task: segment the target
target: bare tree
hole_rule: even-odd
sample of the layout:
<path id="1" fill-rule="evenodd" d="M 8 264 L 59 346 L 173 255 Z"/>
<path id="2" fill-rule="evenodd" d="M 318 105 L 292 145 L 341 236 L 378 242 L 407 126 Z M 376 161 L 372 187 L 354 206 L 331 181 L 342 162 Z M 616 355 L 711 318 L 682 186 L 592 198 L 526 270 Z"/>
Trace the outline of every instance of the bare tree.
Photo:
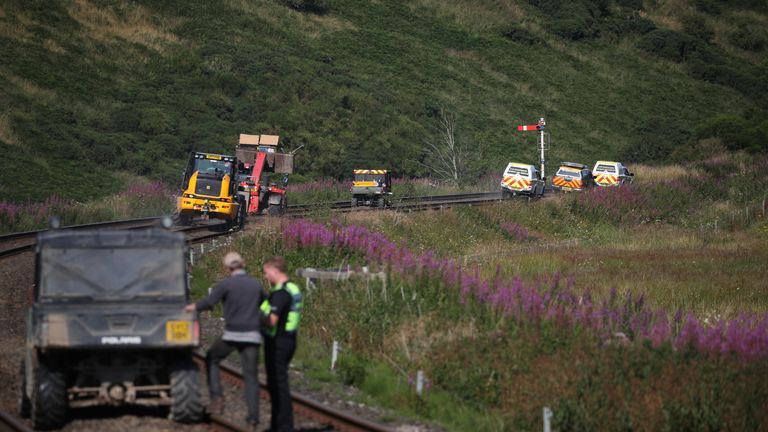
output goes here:
<path id="1" fill-rule="evenodd" d="M 427 155 L 426 162 L 420 162 L 420 164 L 427 168 L 435 175 L 440 178 L 449 180 L 458 186 L 460 178 L 465 174 L 469 157 L 469 153 L 456 139 L 455 131 L 456 129 L 456 119 L 454 115 L 447 114 L 441 109 L 437 133 L 435 138 L 425 141 Z"/>

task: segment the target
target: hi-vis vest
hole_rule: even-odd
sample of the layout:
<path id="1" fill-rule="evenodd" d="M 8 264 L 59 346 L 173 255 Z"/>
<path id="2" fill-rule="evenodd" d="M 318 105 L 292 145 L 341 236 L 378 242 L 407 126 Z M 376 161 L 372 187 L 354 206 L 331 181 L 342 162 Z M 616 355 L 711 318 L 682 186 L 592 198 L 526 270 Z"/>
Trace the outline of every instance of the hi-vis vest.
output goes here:
<path id="1" fill-rule="evenodd" d="M 289 333 L 295 333 L 298 329 L 301 317 L 302 301 L 302 296 L 299 288 L 294 282 L 286 282 L 275 288 L 275 291 L 286 290 L 290 295 L 292 300 L 285 325 L 285 331 Z M 268 300 L 265 300 L 260 307 L 262 313 L 268 317 L 271 313 L 271 306 Z M 274 337 L 279 329 L 275 326 L 269 330 L 268 335 Z"/>

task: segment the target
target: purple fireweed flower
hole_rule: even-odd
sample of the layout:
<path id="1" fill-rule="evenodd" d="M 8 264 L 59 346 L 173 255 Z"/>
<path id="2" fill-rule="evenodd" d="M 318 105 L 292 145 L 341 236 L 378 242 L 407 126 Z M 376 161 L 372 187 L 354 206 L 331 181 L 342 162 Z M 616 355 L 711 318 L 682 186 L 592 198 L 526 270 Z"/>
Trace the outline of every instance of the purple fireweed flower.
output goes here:
<path id="1" fill-rule="evenodd" d="M 607 337 L 619 331 L 637 340 L 649 340 L 652 347 L 657 348 L 668 343 L 678 350 L 695 350 L 703 353 L 720 354 L 734 354 L 747 361 L 768 357 L 768 315 L 743 314 L 729 321 L 721 320 L 710 326 L 704 324 L 690 313 L 683 319 L 683 312 L 678 309 L 670 322 L 668 313 L 662 310 L 650 310 L 643 294 L 636 297 L 630 292 L 621 296 L 614 287 L 607 298 L 595 305 L 588 291 L 578 292 L 572 277 L 567 278 L 565 284 L 561 284 L 561 275 L 557 273 L 533 283 L 526 283 L 517 276 L 510 281 L 503 281 L 501 268 L 497 268 L 491 279 L 482 277 L 479 266 L 464 269 L 460 263 L 451 259 L 436 257 L 432 251 L 417 255 L 404 245 L 399 245 L 383 235 L 355 225 L 343 226 L 337 222 L 330 226 L 305 220 L 295 220 L 282 226 L 286 248 L 330 248 L 345 254 L 356 252 L 365 256 L 371 266 L 379 266 L 407 278 L 415 278 L 422 275 L 448 288 L 457 288 L 459 303 L 463 305 L 473 302 L 497 311 L 517 322 L 539 323 L 545 321 L 561 326 L 581 326 L 592 330 L 598 337 Z"/>

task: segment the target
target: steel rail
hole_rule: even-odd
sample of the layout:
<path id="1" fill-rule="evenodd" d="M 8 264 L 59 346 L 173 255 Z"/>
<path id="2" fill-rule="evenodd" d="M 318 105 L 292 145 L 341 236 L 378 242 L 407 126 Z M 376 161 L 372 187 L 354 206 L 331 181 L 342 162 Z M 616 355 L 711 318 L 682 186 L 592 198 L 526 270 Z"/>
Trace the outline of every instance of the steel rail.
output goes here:
<path id="1" fill-rule="evenodd" d="M 369 420 L 325 405 L 311 398 L 291 391 L 294 412 L 325 425 L 331 426 L 336 430 L 344 432 L 394 432 L 393 428 Z M 223 364 L 220 367 L 224 379 L 233 384 L 240 387 L 244 385 L 242 373 L 234 367 Z M 195 361 L 201 367 L 205 368 L 205 356 L 200 352 L 195 352 Z M 260 382 L 261 396 L 264 400 L 269 398 L 266 383 Z M 216 420 L 214 415 L 211 420 Z"/>
<path id="2" fill-rule="evenodd" d="M 7 412 L 0 410 L 0 430 L 4 431 L 25 432 L 33 432 L 33 429 L 26 424 Z"/>
<path id="3" fill-rule="evenodd" d="M 480 193 L 469 193 L 446 195 L 436 195 L 403 197 L 395 201 L 393 205 L 386 207 L 379 207 L 353 206 L 351 201 L 339 201 L 322 203 L 302 204 L 288 206 L 286 215 L 293 217 L 311 215 L 314 210 L 325 208 L 338 212 L 382 210 L 397 211 L 416 211 L 447 208 L 456 205 L 480 205 L 495 202 L 503 199 L 501 192 L 484 192 Z M 110 228 L 119 228 L 126 225 L 131 229 L 145 228 L 154 226 L 161 217 L 150 217 L 134 219 L 102 222 L 63 227 L 67 229 Z M 31 243 L 0 250 L 0 259 L 34 250 L 35 241 Z M 0 236 L 0 243 L 28 238 L 33 239 L 37 234 L 47 230 L 38 230 L 16 233 Z M 228 230 L 222 232 L 190 238 L 189 243 L 194 244 L 231 234 Z M 209 230 L 213 227 L 218 227 L 223 224 L 216 224 L 212 225 L 198 225 L 179 228 L 175 231 L 186 232 Z"/>
<path id="4" fill-rule="evenodd" d="M 60 227 L 63 229 L 80 229 L 97 228 L 105 226 L 112 226 L 124 224 L 129 224 L 145 222 L 154 222 L 161 218 L 156 216 L 157 217 L 150 217 L 110 221 L 106 221 Z M 0 235 L 0 243 L 5 241 L 14 240 L 22 238 L 34 238 L 39 233 L 46 231 L 48 229 L 37 230 L 12 233 Z"/>

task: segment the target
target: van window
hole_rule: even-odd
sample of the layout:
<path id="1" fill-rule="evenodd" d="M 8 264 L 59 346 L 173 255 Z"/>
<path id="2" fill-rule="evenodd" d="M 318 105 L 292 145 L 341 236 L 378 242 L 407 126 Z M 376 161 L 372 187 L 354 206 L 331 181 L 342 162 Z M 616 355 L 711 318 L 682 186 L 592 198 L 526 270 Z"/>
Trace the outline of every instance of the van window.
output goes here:
<path id="1" fill-rule="evenodd" d="M 606 164 L 600 164 L 596 167 L 595 171 L 598 172 L 610 173 L 615 174 L 616 172 L 615 166 Z"/>
<path id="2" fill-rule="evenodd" d="M 556 175 L 561 176 L 569 176 L 575 178 L 581 178 L 581 171 L 575 168 L 565 167 L 560 167 L 556 174 Z"/>
<path id="3" fill-rule="evenodd" d="M 507 169 L 506 174 L 509 175 L 516 175 L 526 177 L 529 175 L 528 168 L 522 167 L 511 166 Z"/>

